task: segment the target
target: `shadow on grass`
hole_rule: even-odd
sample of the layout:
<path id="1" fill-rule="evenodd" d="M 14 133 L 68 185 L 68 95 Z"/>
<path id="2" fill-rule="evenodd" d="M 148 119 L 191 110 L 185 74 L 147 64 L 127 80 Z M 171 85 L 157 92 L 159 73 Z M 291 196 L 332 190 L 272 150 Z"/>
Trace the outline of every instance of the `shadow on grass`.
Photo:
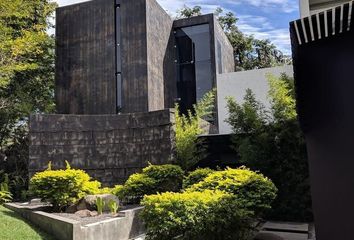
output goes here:
<path id="1" fill-rule="evenodd" d="M 6 216 L 17 219 L 23 222 L 28 225 L 44 240 L 56 240 L 56 238 L 52 236 L 51 236 L 43 230 L 26 219 L 22 217 L 17 213 L 11 210 L 6 208 L 7 207 L 2 206 L 3 209 L 0 208 L 0 214 L 4 214 Z"/>

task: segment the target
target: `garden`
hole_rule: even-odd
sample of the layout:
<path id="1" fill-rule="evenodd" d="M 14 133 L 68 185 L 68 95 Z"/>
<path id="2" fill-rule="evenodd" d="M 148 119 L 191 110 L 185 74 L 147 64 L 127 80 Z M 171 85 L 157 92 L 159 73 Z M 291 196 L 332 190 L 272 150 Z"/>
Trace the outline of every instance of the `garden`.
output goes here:
<path id="1" fill-rule="evenodd" d="M 176 150 L 177 160 L 175 164 L 159 165 L 149 165 L 139 173 L 132 174 L 123 184 L 109 187 L 102 187 L 101 183 L 93 179 L 83 170 L 72 168 L 66 160 L 66 169 L 52 169 L 50 161 L 46 170 L 36 174 L 29 180 L 29 189 L 21 194 L 23 199 L 36 199 L 20 206 L 30 207 L 40 205 L 40 210 L 55 217 L 60 217 L 78 222 L 83 226 L 127 217 L 125 211 L 134 210 L 137 216 L 135 220 L 137 236 L 142 233 L 146 234 L 146 239 L 254 239 L 265 220 L 308 221 L 312 219 L 308 185 L 303 181 L 307 179 L 306 160 L 302 136 L 297 125 L 293 94 L 293 80 L 283 74 L 279 79 L 269 75 L 269 83 L 271 87 L 269 94 L 272 105 L 271 112 L 267 112 L 250 90 L 246 92 L 244 102 L 240 105 L 230 98 L 228 104 L 230 115 L 228 120 L 235 133 L 233 139 L 235 151 L 240 157 L 238 168 L 198 168 L 198 161 L 206 154 L 202 143 L 197 136 L 203 132 L 198 119 L 207 118 L 212 114 L 215 98 L 215 90 L 209 93 L 187 114 L 180 113 L 176 104 Z M 5 173 L 4 175 L 0 193 L 1 203 L 12 201 L 13 194 L 9 186 L 13 186 Z"/>

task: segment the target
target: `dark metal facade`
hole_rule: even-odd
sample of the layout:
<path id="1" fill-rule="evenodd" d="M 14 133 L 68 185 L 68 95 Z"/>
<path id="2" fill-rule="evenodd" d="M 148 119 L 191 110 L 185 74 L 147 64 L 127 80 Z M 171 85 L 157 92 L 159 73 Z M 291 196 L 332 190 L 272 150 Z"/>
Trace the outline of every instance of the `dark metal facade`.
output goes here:
<path id="1" fill-rule="evenodd" d="M 89 2 L 58 8 L 57 13 L 56 33 L 57 37 L 56 86 L 57 113 L 70 114 L 106 114 L 144 112 L 159 110 L 173 107 L 178 97 L 177 86 L 179 72 L 177 62 L 175 33 L 176 29 L 204 24 L 208 24 L 210 33 L 208 49 L 204 52 L 210 52 L 210 73 L 200 72 L 212 79 L 210 89 L 216 86 L 216 73 L 234 71 L 233 50 L 224 33 L 212 14 L 174 21 L 170 17 L 155 0 L 94 0 Z M 197 95 L 198 89 L 188 88 L 185 96 Z M 192 103 L 196 102 L 197 98 L 192 96 Z M 197 75 L 198 71 L 191 73 Z"/>
<path id="2" fill-rule="evenodd" d="M 339 7 L 290 23 L 297 102 L 297 107 L 302 128 L 305 134 L 308 152 L 310 171 L 313 206 L 316 228 L 316 239 L 323 240 L 332 240 L 336 239 L 347 240 L 353 239 L 354 191 L 354 104 L 354 79 L 353 75 L 354 61 L 354 40 L 353 3 L 350 2 Z"/>

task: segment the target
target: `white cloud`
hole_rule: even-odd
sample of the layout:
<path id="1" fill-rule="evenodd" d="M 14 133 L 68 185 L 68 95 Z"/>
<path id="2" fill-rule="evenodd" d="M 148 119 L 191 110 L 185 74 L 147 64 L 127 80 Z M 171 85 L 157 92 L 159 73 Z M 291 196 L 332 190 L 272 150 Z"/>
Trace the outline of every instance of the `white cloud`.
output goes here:
<path id="1" fill-rule="evenodd" d="M 276 29 L 274 28 L 267 18 L 260 16 L 244 15 L 239 16 L 239 21 L 238 26 L 241 31 L 248 35 L 252 35 L 256 38 L 261 39 L 269 39 L 275 45 L 285 54 L 290 54 L 290 37 L 288 28 Z"/>
<path id="2" fill-rule="evenodd" d="M 269 12 L 278 12 L 289 13 L 294 12 L 298 10 L 298 2 L 295 0 L 225 0 L 228 4 L 237 5 L 243 4 L 244 5 L 248 5 L 246 4 L 256 7 L 258 7 L 260 11 Z"/>

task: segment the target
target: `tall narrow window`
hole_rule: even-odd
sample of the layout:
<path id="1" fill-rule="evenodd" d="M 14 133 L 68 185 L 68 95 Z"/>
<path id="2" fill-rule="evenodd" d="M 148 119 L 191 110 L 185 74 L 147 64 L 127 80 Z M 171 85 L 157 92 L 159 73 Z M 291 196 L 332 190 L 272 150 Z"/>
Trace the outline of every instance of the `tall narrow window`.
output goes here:
<path id="1" fill-rule="evenodd" d="M 116 42 L 116 103 L 117 113 L 121 112 L 122 106 L 122 72 L 121 51 L 121 11 L 120 7 L 119 0 L 116 0 L 115 13 L 115 22 Z"/>
<path id="2" fill-rule="evenodd" d="M 178 96 L 181 100 L 180 105 L 182 111 L 185 112 L 189 109 L 210 90 L 211 90 L 213 85 L 212 81 L 211 62 L 210 37 L 209 24 L 204 24 L 181 28 L 176 30 L 177 55 L 178 67 L 178 73 L 177 88 Z"/>

